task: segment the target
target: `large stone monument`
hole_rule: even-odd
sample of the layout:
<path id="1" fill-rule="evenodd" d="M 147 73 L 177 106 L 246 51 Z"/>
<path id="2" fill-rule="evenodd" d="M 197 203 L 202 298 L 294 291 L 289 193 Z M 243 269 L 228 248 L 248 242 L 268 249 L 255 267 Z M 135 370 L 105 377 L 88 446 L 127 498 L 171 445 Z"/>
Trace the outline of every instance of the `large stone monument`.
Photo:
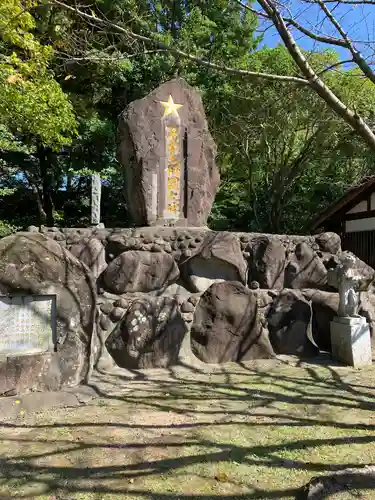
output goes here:
<path id="1" fill-rule="evenodd" d="M 209 131 L 200 94 L 183 80 L 178 78 L 161 85 L 146 97 L 131 103 L 119 117 L 119 160 L 125 170 L 125 194 L 129 211 L 134 223 L 138 226 L 205 226 L 220 180 L 218 169 L 215 164 L 216 146 Z"/>
<path id="2" fill-rule="evenodd" d="M 338 289 L 339 295 L 339 300 L 338 315 L 334 317 L 331 323 L 331 334 L 332 354 L 334 358 L 347 364 L 357 367 L 371 365 L 372 363 L 372 354 L 370 330 L 365 318 L 358 314 L 359 306 L 359 291 L 367 291 L 370 284 L 358 271 L 355 267 L 356 261 L 356 257 L 348 252 L 341 252 L 339 265 L 332 271 L 328 275 L 328 283 Z"/>

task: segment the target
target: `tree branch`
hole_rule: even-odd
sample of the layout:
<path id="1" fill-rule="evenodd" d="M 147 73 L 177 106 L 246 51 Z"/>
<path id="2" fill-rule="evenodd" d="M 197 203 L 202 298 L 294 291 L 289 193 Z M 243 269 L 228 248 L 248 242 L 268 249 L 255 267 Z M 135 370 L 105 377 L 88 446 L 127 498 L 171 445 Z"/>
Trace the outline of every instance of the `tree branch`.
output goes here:
<path id="1" fill-rule="evenodd" d="M 357 5 L 366 4 L 375 5 L 375 0 L 324 0 L 326 4 L 327 3 L 346 4 L 353 5 Z M 317 3 L 317 1 L 315 0 L 302 0 L 306 3 Z"/>
<path id="2" fill-rule="evenodd" d="M 345 60 L 337 62 L 333 64 L 332 64 L 321 71 L 317 73 L 317 76 L 320 76 L 325 73 L 331 70 L 344 64 L 350 63 L 353 62 L 353 59 L 347 59 L 349 60 Z"/>
<path id="3" fill-rule="evenodd" d="M 151 54 L 163 52 L 168 52 L 164 49 L 153 49 L 151 50 L 146 50 L 142 51 L 132 54 L 121 56 L 110 56 L 102 55 L 90 56 L 90 55 L 79 57 L 80 56 L 74 57 L 63 53 L 59 51 L 56 51 L 58 58 L 63 60 L 66 63 L 71 63 L 78 62 L 76 63 L 85 62 L 114 62 L 125 61 L 138 56 Z"/>
<path id="4" fill-rule="evenodd" d="M 293 19 L 288 17 L 284 17 L 284 22 L 288 25 L 290 25 L 297 29 L 302 33 L 314 40 L 319 42 L 337 46 L 346 47 L 346 44 L 345 40 L 333 37 L 321 35 L 317 34 L 306 28 Z M 235 2 L 245 9 L 261 17 L 271 20 L 269 16 L 266 14 L 249 6 L 248 4 L 244 4 L 241 0 L 235 0 Z"/>
<path id="5" fill-rule="evenodd" d="M 319 77 L 310 65 L 300 49 L 292 35 L 288 29 L 282 16 L 272 0 L 257 0 L 265 12 L 269 16 L 293 59 L 311 86 L 336 114 L 343 118 L 366 142 L 373 151 L 375 151 L 375 136 L 370 127 L 365 123 L 363 119 L 345 105 L 324 83 Z"/>
<path id="6" fill-rule="evenodd" d="M 106 19 L 102 19 L 93 14 L 88 14 L 77 7 L 72 7 L 59 0 L 53 0 L 54 5 L 64 8 L 77 14 L 94 26 L 105 26 L 133 40 L 153 45 L 168 52 L 174 56 L 181 57 L 205 67 L 215 70 L 221 71 L 238 76 L 296 83 L 301 85 L 310 86 L 327 104 L 330 108 L 356 131 L 365 141 L 374 152 L 375 150 L 375 136 L 370 127 L 356 112 L 350 109 L 329 89 L 310 65 L 287 26 L 287 22 L 278 10 L 274 0 L 257 0 L 265 14 L 273 23 L 291 56 L 303 75 L 303 78 L 299 77 L 269 74 L 239 69 L 213 63 L 170 46 L 150 36 L 146 36 L 135 33 L 131 30 L 118 25 Z M 352 47 L 352 43 L 341 28 L 340 35 L 344 34 L 343 39 L 347 48 Z M 355 55 L 352 51 L 353 58 L 358 63 L 360 55 L 354 48 Z M 374 80 L 375 76 L 369 67 Z M 313 0 L 318 3 L 323 0 Z"/>
<path id="7" fill-rule="evenodd" d="M 362 71 L 366 76 L 371 81 L 375 84 L 375 75 L 372 70 L 359 51 L 355 48 L 350 39 L 339 23 L 335 17 L 325 4 L 323 0 L 316 0 L 316 1 L 332 24 L 337 30 L 345 41 L 346 42 L 346 46 L 352 55 L 354 60 Z"/>
<path id="8" fill-rule="evenodd" d="M 135 33 L 129 29 L 124 28 L 107 20 L 101 19 L 93 15 L 88 14 L 75 7 L 70 6 L 58 0 L 54 0 L 53 3 L 58 6 L 74 12 L 88 21 L 94 24 L 108 26 L 120 33 L 124 34 L 132 39 L 155 45 L 160 49 L 166 50 L 170 53 L 214 70 L 220 71 L 239 76 L 264 79 L 276 81 L 283 81 L 291 83 L 295 83 L 305 85 L 310 85 L 306 79 L 297 77 L 280 75 L 275 75 L 267 73 L 255 72 L 247 70 L 243 70 L 213 63 L 193 55 L 172 47 L 156 39 Z"/>

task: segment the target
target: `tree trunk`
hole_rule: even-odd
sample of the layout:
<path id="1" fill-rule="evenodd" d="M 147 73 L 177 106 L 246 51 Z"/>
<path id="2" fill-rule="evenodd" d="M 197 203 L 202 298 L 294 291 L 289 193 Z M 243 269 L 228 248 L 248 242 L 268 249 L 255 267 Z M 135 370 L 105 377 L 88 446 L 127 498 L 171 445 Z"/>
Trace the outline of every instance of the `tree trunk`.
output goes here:
<path id="1" fill-rule="evenodd" d="M 44 210 L 42 201 L 38 187 L 34 186 L 32 186 L 32 190 L 35 198 L 38 210 L 39 218 L 38 224 L 39 226 L 43 225 L 46 221 L 47 217 L 45 210 Z"/>
<path id="2" fill-rule="evenodd" d="M 66 189 L 68 193 L 72 193 L 73 191 L 73 176 L 72 174 L 68 174 L 67 177 L 67 182 Z"/>
<path id="3" fill-rule="evenodd" d="M 52 152 L 40 145 L 38 148 L 38 156 L 40 164 L 40 172 L 42 184 L 42 196 L 43 210 L 46 216 L 45 224 L 49 227 L 54 226 L 54 207 L 52 198 L 53 190 L 53 178 L 51 160 L 51 156 Z"/>

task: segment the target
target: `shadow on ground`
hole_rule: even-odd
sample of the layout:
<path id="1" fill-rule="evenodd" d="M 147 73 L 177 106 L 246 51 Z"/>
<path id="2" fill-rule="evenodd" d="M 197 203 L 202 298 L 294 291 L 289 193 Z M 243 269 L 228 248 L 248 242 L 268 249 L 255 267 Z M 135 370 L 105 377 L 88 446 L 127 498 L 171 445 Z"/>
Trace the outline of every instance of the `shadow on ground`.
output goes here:
<path id="1" fill-rule="evenodd" d="M 307 364 L 295 365 L 271 362 L 253 364 L 231 364 L 204 371 L 185 366 L 164 370 L 154 370 L 130 380 L 127 376 L 96 373 L 91 384 L 98 397 L 87 404 L 74 408 L 57 409 L 37 414 L 20 414 L 16 420 L 1 422 L 0 463 L 0 498 L 81 499 L 176 499 L 225 500 L 263 498 L 291 499 L 298 497 L 301 488 L 311 477 L 375 463 L 375 425 L 371 419 L 375 404 L 373 382 L 374 370 L 358 371 L 349 368 Z M 363 485 L 362 498 L 374 498 L 375 481 L 370 476 Z"/>

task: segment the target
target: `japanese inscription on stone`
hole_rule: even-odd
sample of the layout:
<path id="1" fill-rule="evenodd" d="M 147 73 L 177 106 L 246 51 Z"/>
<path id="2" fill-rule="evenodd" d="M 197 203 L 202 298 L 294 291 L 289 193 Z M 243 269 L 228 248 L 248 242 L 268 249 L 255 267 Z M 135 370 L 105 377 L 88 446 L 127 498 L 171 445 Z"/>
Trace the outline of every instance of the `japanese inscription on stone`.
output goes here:
<path id="1" fill-rule="evenodd" d="M 181 154 L 179 131 L 178 127 L 167 127 L 167 160 L 168 164 L 167 173 L 167 213 L 178 217 L 180 213 L 180 197 L 181 169 L 182 167 L 180 158 Z"/>
<path id="2" fill-rule="evenodd" d="M 54 342 L 55 298 L 52 296 L 18 296 L 10 297 L 4 296 L 0 298 L 0 354 L 14 353 L 23 354 L 48 351 Z"/>
<path id="3" fill-rule="evenodd" d="M 164 107 L 164 114 L 162 118 L 164 122 L 165 132 L 166 152 L 165 173 L 164 177 L 166 186 L 165 185 L 164 218 L 178 219 L 181 215 L 182 211 L 181 195 L 183 182 L 183 154 L 181 144 L 181 127 L 180 118 L 177 110 L 184 105 L 175 103 L 172 96 L 170 94 L 168 101 L 159 101 Z"/>

